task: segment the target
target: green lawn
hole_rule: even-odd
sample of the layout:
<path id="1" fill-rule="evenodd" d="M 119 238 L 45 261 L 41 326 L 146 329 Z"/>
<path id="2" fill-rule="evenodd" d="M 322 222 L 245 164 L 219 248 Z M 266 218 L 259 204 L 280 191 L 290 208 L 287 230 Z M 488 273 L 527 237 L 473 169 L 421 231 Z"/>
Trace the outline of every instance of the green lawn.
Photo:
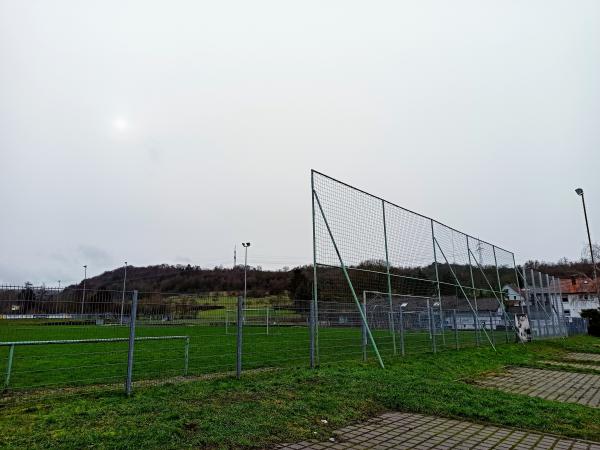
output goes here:
<path id="1" fill-rule="evenodd" d="M 552 340 L 522 345 L 515 344 L 499 346 L 497 352 L 485 347 L 388 359 L 387 369 L 383 370 L 373 363 L 347 362 L 323 366 L 316 370 L 287 368 L 276 372 L 248 373 L 239 380 L 229 377 L 154 386 L 139 386 L 131 398 L 111 389 L 77 390 L 40 393 L 27 399 L 4 404 L 0 414 L 0 447 L 5 448 L 184 448 L 259 448 L 276 443 L 316 437 L 327 438 L 331 430 L 387 410 L 411 411 L 549 432 L 574 437 L 600 440 L 600 410 L 576 404 L 561 403 L 487 389 L 468 383 L 475 377 L 502 370 L 508 365 L 537 365 L 541 360 L 560 357 L 566 350 L 600 352 L 600 340 L 589 337 L 578 337 L 565 340 Z M 320 419 L 327 419 L 329 424 L 323 425 Z"/>
<path id="2" fill-rule="evenodd" d="M 128 346 L 126 342 L 56 345 L 15 346 L 9 387 L 11 390 L 122 383 L 125 378 Z M 243 353 L 243 368 L 250 369 L 273 367 L 309 367 L 309 339 L 308 328 L 303 326 L 280 326 L 277 315 L 271 316 L 268 331 L 265 321 L 252 309 L 247 316 L 248 326 L 244 326 Z M 236 363 L 236 324 L 231 322 L 229 326 L 189 325 L 145 325 L 142 321 L 136 328 L 136 336 L 189 336 L 188 375 L 195 376 L 234 371 Z M 0 341 L 16 341 L 72 339 L 128 338 L 128 326 L 73 324 L 54 325 L 38 321 L 2 321 L 0 329 Z M 184 375 L 185 361 L 185 340 L 137 341 L 135 347 L 134 381 L 160 380 Z M 363 359 L 361 328 L 338 327 L 332 328 L 321 327 L 319 331 L 318 362 L 325 363 Z M 474 346 L 477 342 L 475 333 L 471 331 L 454 332 L 446 330 L 443 335 L 438 331 L 435 336 L 436 351 Z M 402 353 L 402 340 L 398 333 L 394 338 L 388 330 L 372 330 L 382 357 L 386 363 Z M 406 330 L 404 337 L 404 350 L 406 355 L 433 352 L 432 339 L 428 333 L 421 330 Z M 0 347 L 0 373 L 4 375 L 8 362 L 8 346 Z M 496 331 L 494 341 L 506 343 L 506 334 L 502 331 Z M 367 360 L 376 360 L 370 342 L 366 349 Z M 482 346 L 490 345 L 482 333 L 479 340 Z"/>

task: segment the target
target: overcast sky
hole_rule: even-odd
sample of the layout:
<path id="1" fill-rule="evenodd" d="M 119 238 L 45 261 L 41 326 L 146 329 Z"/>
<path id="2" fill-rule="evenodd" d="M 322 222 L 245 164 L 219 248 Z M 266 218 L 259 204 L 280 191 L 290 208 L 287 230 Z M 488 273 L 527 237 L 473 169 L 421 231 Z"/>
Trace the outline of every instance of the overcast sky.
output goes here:
<path id="1" fill-rule="evenodd" d="M 274 268 L 311 262 L 310 168 L 317 169 L 515 252 L 518 263 L 530 259 L 579 258 L 586 239 L 580 200 L 572 190 L 580 185 L 585 189 L 593 238 L 600 241 L 600 11 L 599 1 L 337 1 L 319 2 L 204 1 L 0 1 L 0 282 L 75 282 L 82 278 L 82 264 L 88 264 L 91 276 L 122 264 L 192 263 L 207 267 L 231 264 L 234 242 L 251 241 L 250 263 Z"/>

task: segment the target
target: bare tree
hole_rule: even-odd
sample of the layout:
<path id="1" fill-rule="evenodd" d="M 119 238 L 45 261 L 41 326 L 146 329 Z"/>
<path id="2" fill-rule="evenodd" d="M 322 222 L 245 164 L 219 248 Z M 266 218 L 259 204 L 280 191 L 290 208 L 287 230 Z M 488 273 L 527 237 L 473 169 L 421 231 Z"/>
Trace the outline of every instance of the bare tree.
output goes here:
<path id="1" fill-rule="evenodd" d="M 596 263 L 597 268 L 600 261 L 600 243 L 597 243 L 597 242 L 592 244 L 592 248 L 594 259 Z M 585 245 L 582 251 L 582 259 L 586 261 L 591 261 L 591 258 L 590 249 L 589 245 Z"/>

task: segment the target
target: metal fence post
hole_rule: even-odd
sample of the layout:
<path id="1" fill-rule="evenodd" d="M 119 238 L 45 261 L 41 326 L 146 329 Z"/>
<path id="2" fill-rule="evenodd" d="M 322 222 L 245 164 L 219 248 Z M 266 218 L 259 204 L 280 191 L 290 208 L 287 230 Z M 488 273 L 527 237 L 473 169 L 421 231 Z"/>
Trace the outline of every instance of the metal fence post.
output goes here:
<path id="1" fill-rule="evenodd" d="M 545 274 L 546 281 L 548 293 L 548 300 L 550 307 L 550 311 L 552 323 L 553 336 L 555 337 L 558 335 L 556 327 L 555 312 L 556 309 L 554 305 L 555 297 L 555 296 L 552 291 L 550 282 L 550 278 L 548 274 Z"/>
<path id="2" fill-rule="evenodd" d="M 434 262 L 435 272 L 437 287 L 437 294 L 438 300 L 440 307 L 440 311 L 442 308 L 441 287 L 440 283 L 438 266 L 437 257 L 436 241 L 434 227 L 434 223 L 433 219 L 430 219 L 431 232 L 433 249 Z M 429 307 L 429 301 L 428 303 L 428 309 Z M 432 340 L 434 337 L 432 334 Z M 451 271 L 453 269 L 450 267 Z M 437 245 L 439 246 L 439 242 Z M 440 249 L 441 251 L 441 246 Z"/>
<path id="3" fill-rule="evenodd" d="M 548 322 L 548 317 L 546 309 L 546 299 L 544 295 L 544 289 L 543 284 L 542 273 L 538 271 L 538 275 L 540 290 L 540 297 L 545 317 L 544 320 L 544 326 L 546 334 L 547 338 L 550 334 Z"/>
<path id="4" fill-rule="evenodd" d="M 185 338 L 184 355 L 184 376 L 188 376 L 189 360 L 189 354 L 190 340 L 189 336 Z"/>
<path id="5" fill-rule="evenodd" d="M 442 307 L 442 303 L 440 302 L 439 310 L 440 320 L 440 329 L 442 340 L 442 344 L 445 349 L 446 343 L 445 334 L 444 330 L 445 326 L 445 321 L 444 312 Z"/>
<path id="6" fill-rule="evenodd" d="M 7 363 L 5 381 L 4 388 L 6 389 L 9 387 L 12 368 L 14 355 L 15 346 L 11 345 L 9 348 L 8 358 Z"/>
<path id="7" fill-rule="evenodd" d="M 564 312 L 564 308 L 562 294 L 562 288 L 560 282 L 560 278 L 558 278 L 558 284 L 557 282 L 558 290 L 559 302 L 562 319 L 561 321 L 563 328 L 564 336 L 568 338 L 568 331 L 566 319 Z"/>
<path id="8" fill-rule="evenodd" d="M 474 326 L 475 334 L 476 346 L 480 347 L 480 343 L 479 326 L 477 313 L 473 313 Z"/>
<path id="9" fill-rule="evenodd" d="M 267 307 L 266 310 L 266 334 L 269 335 L 269 307 Z"/>
<path id="10" fill-rule="evenodd" d="M 531 300 L 531 295 L 529 291 L 526 276 L 526 272 L 524 266 L 522 273 L 523 281 L 523 292 L 522 296 L 525 303 L 526 313 L 530 322 L 530 327 L 532 332 L 531 335 L 533 338 L 533 318 L 531 314 L 530 302 Z"/>
<path id="11" fill-rule="evenodd" d="M 474 301 L 475 308 L 474 319 L 474 326 L 476 341 L 476 345 L 479 346 L 480 337 L 479 334 L 479 330 L 476 324 L 476 315 L 478 310 L 476 285 L 475 284 L 473 272 L 473 266 L 471 258 L 470 242 L 469 244 L 470 239 L 468 235 L 466 237 L 468 259 L 469 267 L 471 282 L 472 293 Z"/>
<path id="12" fill-rule="evenodd" d="M 393 302 L 392 298 L 391 285 L 391 278 L 389 258 L 388 248 L 387 231 L 386 217 L 385 210 L 385 201 L 382 199 L 383 226 L 384 240 L 385 251 L 386 267 L 387 280 L 388 296 L 390 312 L 390 327 L 392 331 L 392 335 L 393 353 L 395 357 L 397 354 L 397 350 L 396 341 L 394 320 L 393 315 Z"/>
<path id="13" fill-rule="evenodd" d="M 435 331 L 433 323 L 433 317 L 432 312 L 433 314 L 433 309 L 429 304 L 428 306 L 428 311 L 429 323 L 430 331 L 432 346 L 433 353 L 436 353 L 437 349 L 436 348 Z"/>
<path id="14" fill-rule="evenodd" d="M 459 348 L 459 339 L 457 323 L 456 315 L 456 311 L 454 308 L 453 313 L 453 324 L 454 328 L 455 340 L 456 349 L 458 350 Z"/>
<path id="15" fill-rule="evenodd" d="M 128 352 L 127 373 L 125 390 L 127 395 L 130 396 L 132 392 L 132 378 L 134 358 L 135 331 L 136 319 L 137 315 L 138 297 L 138 291 L 133 291 L 132 302 L 130 317 L 130 328 L 129 343 Z"/>
<path id="16" fill-rule="evenodd" d="M 236 367 L 236 375 L 238 379 L 241 377 L 242 367 L 242 350 L 243 328 L 243 296 L 238 296 L 237 309 L 237 338 Z"/>
<path id="17" fill-rule="evenodd" d="M 312 225 L 313 247 L 313 275 L 311 307 L 312 326 L 311 329 L 311 349 L 310 362 L 311 368 L 315 368 L 315 363 L 319 361 L 319 351 L 318 328 L 319 324 L 318 317 L 318 289 L 317 266 L 317 246 L 316 223 L 315 218 L 316 214 L 315 205 L 315 198 L 316 194 L 314 186 L 314 172 L 311 170 L 311 190 L 312 212 Z"/>
<path id="18" fill-rule="evenodd" d="M 314 300 L 311 300 L 309 306 L 309 311 L 310 315 L 309 320 L 310 344 L 310 368 L 315 368 L 315 309 Z"/>
<path id="19" fill-rule="evenodd" d="M 495 334 L 493 320 L 492 313 L 493 312 L 489 311 L 489 322 L 490 332 L 492 340 L 492 344 L 495 345 L 496 343 L 495 338 Z"/>
<path id="20" fill-rule="evenodd" d="M 366 326 L 364 322 L 365 321 L 361 321 L 361 341 L 362 349 L 363 361 L 367 361 L 367 335 Z M 366 300 L 366 292 L 363 292 L 363 297 L 362 308 L 364 316 L 365 317 L 367 317 Z"/>
<path id="21" fill-rule="evenodd" d="M 539 303 L 537 299 L 536 283 L 535 278 L 535 273 L 533 269 L 530 269 L 531 280 L 531 284 L 532 296 L 537 317 L 536 321 L 537 323 L 537 329 L 538 337 L 541 338 L 542 334 L 542 329 L 540 320 L 540 316 Z M 534 322 L 532 319 L 531 323 L 533 324 Z"/>
<path id="22" fill-rule="evenodd" d="M 401 351 L 401 355 L 405 357 L 405 346 L 404 331 L 404 327 L 403 308 L 401 304 L 400 306 L 399 314 L 400 330 L 400 335 Z"/>

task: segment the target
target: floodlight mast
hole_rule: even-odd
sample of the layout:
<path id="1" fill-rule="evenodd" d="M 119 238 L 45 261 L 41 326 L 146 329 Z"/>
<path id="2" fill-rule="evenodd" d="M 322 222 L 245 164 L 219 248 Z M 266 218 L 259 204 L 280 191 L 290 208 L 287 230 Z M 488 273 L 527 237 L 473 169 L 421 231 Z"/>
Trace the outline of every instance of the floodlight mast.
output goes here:
<path id="1" fill-rule="evenodd" d="M 249 242 L 246 242 L 241 244 L 244 248 L 245 252 L 244 273 L 244 305 L 246 305 L 247 293 L 247 267 L 248 269 L 247 260 L 248 247 L 250 247 L 251 243 Z"/>
<path id="2" fill-rule="evenodd" d="M 83 289 L 82 298 L 81 311 L 81 315 L 83 315 L 84 310 L 85 296 L 86 290 L 87 270 L 87 265 L 83 265 L 84 271 Z"/>
<path id="3" fill-rule="evenodd" d="M 594 281 L 596 285 L 597 295 L 598 293 L 600 297 L 600 288 L 598 285 L 597 270 L 595 262 L 594 251 L 591 238 L 587 213 L 585 201 L 584 192 L 582 188 L 576 188 L 575 191 L 577 195 L 581 197 L 584 215 L 586 226 L 588 241 L 593 272 Z"/>
<path id="4" fill-rule="evenodd" d="M 123 323 L 124 306 L 125 296 L 126 283 L 127 271 L 127 267 L 128 263 L 129 262 L 125 261 L 124 266 L 124 276 L 123 281 L 122 298 L 120 316 L 120 325 L 124 324 Z"/>

